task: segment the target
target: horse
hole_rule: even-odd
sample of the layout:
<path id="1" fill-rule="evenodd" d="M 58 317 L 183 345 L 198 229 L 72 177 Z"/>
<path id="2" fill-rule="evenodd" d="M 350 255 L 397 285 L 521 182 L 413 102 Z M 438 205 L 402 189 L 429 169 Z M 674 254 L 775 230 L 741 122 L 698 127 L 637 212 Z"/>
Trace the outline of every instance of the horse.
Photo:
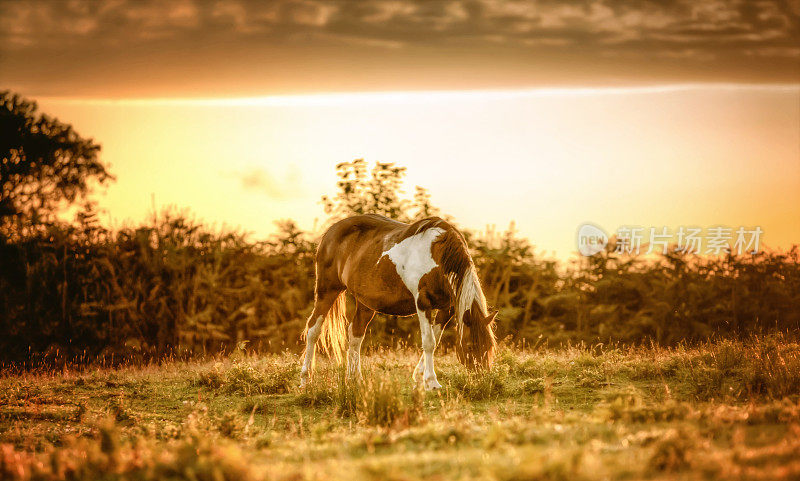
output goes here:
<path id="1" fill-rule="evenodd" d="M 448 222 L 438 217 L 432 217 L 408 224 L 375 214 L 351 216 L 332 225 L 322 236 L 315 255 L 315 299 L 313 309 L 301 338 L 307 341 L 301 368 L 301 388 L 311 380 L 317 343 L 338 363 L 342 363 L 343 353 L 347 347 L 347 376 L 352 379 L 361 376 L 360 349 L 367 327 L 376 312 L 398 316 L 418 315 L 423 353 L 413 372 L 413 379 L 418 382 L 420 374 L 426 390 L 441 389 L 434 367 L 434 351 L 448 322 L 454 318 L 457 329 L 456 354 L 461 363 L 473 370 L 491 368 L 496 344 L 494 330 L 497 311 L 490 313 L 464 236 Z M 355 311 L 348 325 L 346 318 L 346 295 L 348 291 L 355 300 Z"/>

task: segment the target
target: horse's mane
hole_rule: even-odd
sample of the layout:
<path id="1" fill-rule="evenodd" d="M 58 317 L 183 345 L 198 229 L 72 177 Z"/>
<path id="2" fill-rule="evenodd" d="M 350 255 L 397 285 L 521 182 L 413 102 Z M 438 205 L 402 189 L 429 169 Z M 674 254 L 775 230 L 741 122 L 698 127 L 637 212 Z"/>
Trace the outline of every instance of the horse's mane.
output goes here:
<path id="1" fill-rule="evenodd" d="M 487 316 L 488 312 L 487 305 L 474 264 L 469 253 L 465 238 L 454 228 L 447 223 L 445 231 L 434 243 L 439 255 L 438 261 L 453 289 L 454 295 L 454 307 L 456 318 L 460 328 L 463 321 L 463 316 L 465 312 L 471 309 L 473 302 L 477 302 L 480 311 L 483 316 Z M 444 221 L 437 227 L 443 227 Z"/>
<path id="2" fill-rule="evenodd" d="M 479 357 L 486 356 L 485 360 L 490 367 L 496 343 L 496 339 L 492 323 L 484 324 L 479 321 L 479 325 L 468 325 L 471 342 L 463 343 L 465 331 L 465 313 L 470 310 L 476 305 L 484 319 L 488 316 L 487 303 L 473 262 L 465 239 L 457 230 L 443 221 L 435 225 L 444 229 L 444 233 L 438 237 L 432 246 L 438 257 L 437 261 L 444 272 L 453 290 L 454 298 L 454 312 L 459 339 L 456 351 L 462 361 L 467 365 L 472 365 Z M 474 323 L 478 320 L 472 315 L 470 322 Z"/>

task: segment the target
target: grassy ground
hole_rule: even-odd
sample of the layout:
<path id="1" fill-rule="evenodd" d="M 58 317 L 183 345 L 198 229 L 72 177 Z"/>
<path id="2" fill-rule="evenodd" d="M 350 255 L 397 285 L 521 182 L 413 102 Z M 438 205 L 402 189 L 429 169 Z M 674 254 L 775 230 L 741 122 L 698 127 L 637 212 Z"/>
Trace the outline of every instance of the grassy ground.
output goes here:
<path id="1" fill-rule="evenodd" d="M 145 367 L 0 376 L 0 479 L 173 479 L 250 481 L 261 479 L 378 480 L 449 479 L 546 480 L 618 479 L 799 479 L 800 467 L 800 346 L 778 336 L 743 343 L 724 341 L 697 348 L 586 349 L 519 351 L 501 350 L 492 372 L 471 376 L 449 355 L 437 359 L 442 392 L 426 393 L 416 389 L 409 377 L 419 353 L 375 353 L 364 357 L 364 381 L 359 384 L 343 382 L 341 371 L 321 362 L 311 388 L 298 390 L 298 359 L 293 356 L 247 356 L 239 352 L 224 360 Z"/>

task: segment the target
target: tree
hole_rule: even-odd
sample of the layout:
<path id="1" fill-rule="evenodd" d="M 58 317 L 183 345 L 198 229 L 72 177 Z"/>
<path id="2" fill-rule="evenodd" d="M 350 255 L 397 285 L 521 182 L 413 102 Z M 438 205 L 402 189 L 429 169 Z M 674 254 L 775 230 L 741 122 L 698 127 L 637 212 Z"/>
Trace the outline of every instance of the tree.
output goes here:
<path id="1" fill-rule="evenodd" d="M 338 191 L 334 197 L 322 196 L 322 202 L 331 222 L 353 215 L 371 213 L 383 215 L 402 222 L 408 222 L 439 214 L 439 210 L 431 204 L 430 196 L 426 189 L 417 186 L 413 201 L 404 197 L 402 187 L 406 169 L 392 163 L 376 162 L 372 169 L 368 171 L 368 166 L 364 159 L 357 159 L 351 162 L 342 162 L 336 166 L 338 180 L 337 185 Z"/>
<path id="2" fill-rule="evenodd" d="M 71 126 L 45 114 L 40 114 L 36 103 L 2 90 L 0 94 L 0 234 L 21 236 L 38 226 L 51 220 L 63 202 L 73 202 L 89 193 L 92 180 L 100 184 L 115 178 L 108 172 L 106 165 L 99 158 L 100 146 L 91 139 L 83 139 Z"/>

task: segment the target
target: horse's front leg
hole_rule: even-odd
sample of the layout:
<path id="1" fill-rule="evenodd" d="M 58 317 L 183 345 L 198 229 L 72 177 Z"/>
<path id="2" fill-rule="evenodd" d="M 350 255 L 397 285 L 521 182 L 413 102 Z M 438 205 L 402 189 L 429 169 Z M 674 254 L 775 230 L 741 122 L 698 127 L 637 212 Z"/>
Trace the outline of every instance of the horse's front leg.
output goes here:
<path id="1" fill-rule="evenodd" d="M 425 354 L 423 353 L 420 358 L 416 366 L 412 377 L 415 382 L 423 378 L 424 373 L 425 359 Z M 437 323 L 432 324 L 432 328 L 435 340 L 435 345 L 434 350 L 438 345 L 441 339 L 443 332 L 443 327 Z"/>
<path id="2" fill-rule="evenodd" d="M 436 310 L 435 320 L 433 322 L 432 327 L 436 342 L 435 347 L 438 347 L 445 329 L 453 316 L 453 308 L 447 308 L 445 309 L 440 309 Z M 414 371 L 412 378 L 416 381 L 420 380 L 424 373 L 424 361 L 425 357 L 423 353 Z"/>
<path id="3" fill-rule="evenodd" d="M 423 379 L 426 390 L 440 389 L 442 387 L 439 383 L 435 372 L 433 356 L 437 341 L 437 337 L 434 332 L 433 328 L 429 319 L 431 318 L 431 311 L 424 311 L 418 308 L 417 312 L 419 318 L 422 340 L 424 364 L 423 369 Z"/>

